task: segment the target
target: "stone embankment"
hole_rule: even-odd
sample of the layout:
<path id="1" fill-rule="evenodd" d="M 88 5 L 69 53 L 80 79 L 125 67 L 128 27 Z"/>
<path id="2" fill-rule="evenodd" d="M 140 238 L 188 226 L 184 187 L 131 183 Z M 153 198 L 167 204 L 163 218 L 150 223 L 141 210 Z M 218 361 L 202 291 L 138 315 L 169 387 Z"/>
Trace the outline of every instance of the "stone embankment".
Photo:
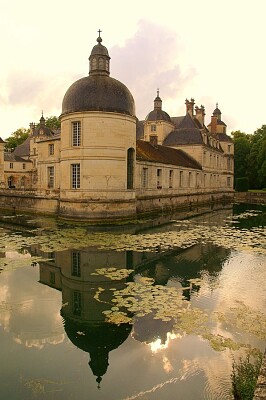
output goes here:
<path id="1" fill-rule="evenodd" d="M 265 400 L 266 398 L 266 350 L 264 356 L 262 363 L 259 376 L 258 378 L 256 387 L 254 395 L 253 400 Z"/>
<path id="2" fill-rule="evenodd" d="M 235 202 L 245 203 L 256 204 L 266 204 L 266 192 L 235 192 L 234 197 Z"/>

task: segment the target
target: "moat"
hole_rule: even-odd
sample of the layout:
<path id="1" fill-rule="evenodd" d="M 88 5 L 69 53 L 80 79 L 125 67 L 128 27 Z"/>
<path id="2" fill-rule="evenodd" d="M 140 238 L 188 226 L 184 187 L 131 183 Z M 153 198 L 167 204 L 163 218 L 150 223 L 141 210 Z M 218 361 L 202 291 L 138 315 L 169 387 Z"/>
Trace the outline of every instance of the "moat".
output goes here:
<path id="1" fill-rule="evenodd" d="M 266 347 L 266 319 L 265 270 L 266 258 L 265 205 L 236 204 L 223 206 L 214 210 L 207 210 L 162 217 L 156 221 L 148 220 L 131 225 L 100 227 L 85 226 L 33 216 L 4 214 L 0 216 L 0 336 L 1 356 L 0 399 L 25 400 L 37 399 L 48 400 L 99 400 L 179 400 L 232 399 L 232 362 L 247 354 L 257 357 Z"/>

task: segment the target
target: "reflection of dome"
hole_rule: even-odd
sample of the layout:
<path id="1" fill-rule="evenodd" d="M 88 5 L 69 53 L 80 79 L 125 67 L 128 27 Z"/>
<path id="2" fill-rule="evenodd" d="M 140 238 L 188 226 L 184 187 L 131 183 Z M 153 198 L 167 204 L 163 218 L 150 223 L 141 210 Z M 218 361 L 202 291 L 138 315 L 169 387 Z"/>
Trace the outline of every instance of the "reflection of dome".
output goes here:
<path id="1" fill-rule="evenodd" d="M 80 79 L 71 85 L 64 97 L 62 105 L 62 114 L 66 114 L 74 112 L 94 111 L 115 112 L 135 116 L 135 106 L 133 97 L 125 85 L 116 79 L 109 77 L 109 61 L 110 59 L 107 48 L 101 44 L 102 38 L 99 36 L 97 40 L 98 44 L 93 47 L 91 54 L 89 58 L 90 64 L 90 69 L 89 76 Z"/>
<path id="2" fill-rule="evenodd" d="M 122 324 L 118 325 L 105 323 L 97 324 L 85 324 L 74 322 L 64 317 L 64 325 L 66 334 L 73 344 L 82 350 L 90 354 L 90 360 L 89 364 L 93 374 L 97 377 L 96 382 L 100 383 L 104 374 L 106 373 L 109 363 L 108 364 L 109 352 L 117 348 L 126 340 L 130 333 L 133 325 L 127 324 Z"/>

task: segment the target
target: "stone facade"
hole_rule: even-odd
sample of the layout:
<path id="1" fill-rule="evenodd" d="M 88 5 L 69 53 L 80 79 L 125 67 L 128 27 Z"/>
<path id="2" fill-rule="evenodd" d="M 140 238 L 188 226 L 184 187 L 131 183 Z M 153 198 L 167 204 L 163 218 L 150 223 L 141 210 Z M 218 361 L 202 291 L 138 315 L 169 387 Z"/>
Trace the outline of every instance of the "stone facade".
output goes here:
<path id="1" fill-rule="evenodd" d="M 39 125 L 30 124 L 31 132 L 29 138 L 12 153 L 4 153 L 4 144 L 0 142 L 0 177 L 1 183 L 0 206 L 5 206 L 7 197 L 19 209 L 23 209 L 54 214 L 64 217 L 100 221 L 130 218 L 134 218 L 137 214 L 156 211 L 165 208 L 171 208 L 185 204 L 209 202 L 233 196 L 233 142 L 226 132 L 226 125 L 221 119 L 221 112 L 217 106 L 212 115 L 210 124 L 206 128 L 204 106 L 196 107 L 194 99 L 186 100 L 185 116 L 171 117 L 162 108 L 162 103 L 158 89 L 153 108 L 144 121 L 137 121 L 134 100 L 128 89 L 120 82 L 110 77 L 110 59 L 107 48 L 101 44 L 102 40 L 99 36 L 96 44 L 93 48 L 90 57 L 90 71 L 89 76 L 74 82 L 67 91 L 63 99 L 60 131 L 54 131 L 48 128 L 42 115 Z"/>

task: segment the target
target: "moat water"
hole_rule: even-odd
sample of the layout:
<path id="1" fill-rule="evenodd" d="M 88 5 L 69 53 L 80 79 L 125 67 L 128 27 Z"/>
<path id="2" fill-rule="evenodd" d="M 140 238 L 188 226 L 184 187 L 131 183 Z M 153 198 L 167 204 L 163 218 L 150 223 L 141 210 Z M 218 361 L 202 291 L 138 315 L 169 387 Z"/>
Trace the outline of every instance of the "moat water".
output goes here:
<path id="1" fill-rule="evenodd" d="M 52 400 L 174 400 L 232 399 L 232 363 L 249 354 L 251 359 L 264 351 L 266 344 L 266 258 L 265 205 L 242 205 L 222 206 L 216 210 L 198 210 L 197 215 L 192 212 L 142 221 L 130 226 L 96 227 L 22 215 L 0 215 L 0 351 L 1 357 L 0 398 L 4 400 L 29 400 L 33 399 Z"/>

